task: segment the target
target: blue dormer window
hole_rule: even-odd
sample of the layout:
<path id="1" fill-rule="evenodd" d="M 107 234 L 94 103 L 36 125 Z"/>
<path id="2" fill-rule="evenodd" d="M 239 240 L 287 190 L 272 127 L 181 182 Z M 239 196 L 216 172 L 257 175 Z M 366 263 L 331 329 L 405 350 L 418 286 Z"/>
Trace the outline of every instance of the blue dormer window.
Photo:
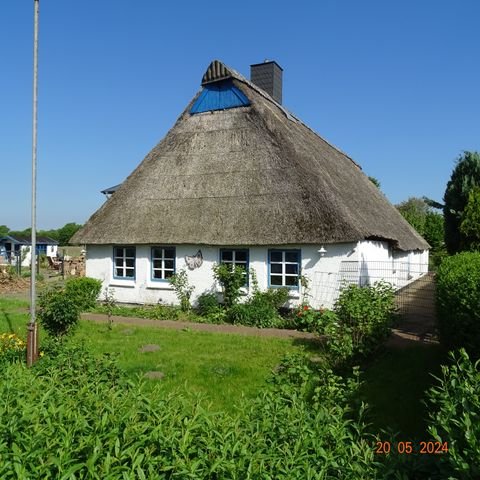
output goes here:
<path id="1" fill-rule="evenodd" d="M 205 85 L 201 93 L 191 108 L 190 113 L 193 114 L 211 111 L 241 107 L 250 105 L 249 99 L 238 88 L 234 86 L 232 80 L 224 80 L 226 81 L 217 82 Z"/>

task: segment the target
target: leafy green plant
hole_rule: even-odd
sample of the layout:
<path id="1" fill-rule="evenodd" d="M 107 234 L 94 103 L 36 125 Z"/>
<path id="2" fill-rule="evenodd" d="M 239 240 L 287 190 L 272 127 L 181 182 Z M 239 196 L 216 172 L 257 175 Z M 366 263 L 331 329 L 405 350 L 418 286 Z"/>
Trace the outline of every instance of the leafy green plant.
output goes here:
<path id="1" fill-rule="evenodd" d="M 17 335 L 13 333 L 5 333 L 0 335 L 0 362 L 5 362 L 20 361 L 25 358 L 26 350 L 26 343 Z"/>
<path id="2" fill-rule="evenodd" d="M 378 282 L 371 286 L 348 285 L 342 289 L 334 307 L 334 313 L 323 317 L 323 333 L 327 336 L 326 347 L 331 354 L 333 362 L 337 364 L 346 364 L 358 358 L 368 356 L 389 336 L 395 310 L 393 287 L 385 282 Z"/>
<path id="3" fill-rule="evenodd" d="M 228 321 L 234 324 L 263 328 L 269 328 L 281 326 L 283 322 L 279 316 L 277 310 L 268 302 L 253 298 L 243 304 L 239 303 L 234 305 L 227 310 L 227 317 Z"/>
<path id="4" fill-rule="evenodd" d="M 480 479 L 480 361 L 473 363 L 465 350 L 461 349 L 458 353 L 450 352 L 451 365 L 442 367 L 442 376 L 437 379 L 439 383 L 428 391 L 427 402 L 429 412 L 429 424 L 428 431 L 433 438 L 442 444 L 448 442 L 448 453 L 439 457 L 443 478 L 460 478 L 464 480 Z"/>
<path id="5" fill-rule="evenodd" d="M 80 312 L 79 307 L 75 300 L 70 297 L 64 289 L 48 289 L 39 294 L 38 308 L 38 317 L 40 322 L 45 329 L 51 336 L 62 337 L 73 332 L 78 323 Z"/>
<path id="6" fill-rule="evenodd" d="M 204 293 L 199 296 L 197 300 L 198 304 L 197 306 L 199 314 L 203 316 L 207 316 L 213 314 L 215 314 L 223 310 L 219 303 L 217 299 L 217 295 L 214 293 Z"/>
<path id="7" fill-rule="evenodd" d="M 449 350 L 464 347 L 472 357 L 479 358 L 480 352 L 480 252 L 464 252 L 445 259 L 438 270 L 436 277 L 436 301 L 439 333 L 441 342 Z"/>
<path id="8" fill-rule="evenodd" d="M 77 278 L 71 278 L 66 281 L 65 286 L 65 292 L 75 303 L 81 312 L 94 308 L 101 290 L 102 284 L 100 280 L 87 277 L 81 277 Z"/>
<path id="9" fill-rule="evenodd" d="M 231 265 L 223 264 L 214 264 L 213 269 L 214 277 L 222 287 L 223 298 L 223 302 L 226 308 L 229 308 L 237 303 L 241 293 L 240 292 L 241 288 L 245 285 L 246 277 L 245 278 L 246 273 L 244 268 L 237 266 L 232 267 Z"/>
<path id="10" fill-rule="evenodd" d="M 109 330 L 111 330 L 113 326 L 113 318 L 112 318 L 116 308 L 116 303 L 114 293 L 114 289 L 106 287 L 104 291 L 104 295 L 103 304 L 107 313 Z"/>
<path id="11" fill-rule="evenodd" d="M 180 303 L 181 310 L 186 312 L 191 310 L 191 306 L 190 299 L 195 287 L 190 285 L 188 279 L 188 274 L 184 268 L 169 278 L 168 280 L 173 287 L 175 291 L 177 297 Z"/>

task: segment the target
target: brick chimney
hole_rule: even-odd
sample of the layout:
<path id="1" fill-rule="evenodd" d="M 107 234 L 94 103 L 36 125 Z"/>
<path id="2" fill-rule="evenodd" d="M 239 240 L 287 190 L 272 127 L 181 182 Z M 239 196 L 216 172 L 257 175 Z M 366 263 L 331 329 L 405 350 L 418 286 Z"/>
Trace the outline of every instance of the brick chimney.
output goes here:
<path id="1" fill-rule="evenodd" d="M 250 78 L 251 82 L 269 94 L 277 103 L 282 104 L 282 93 L 283 73 L 283 69 L 274 61 L 265 60 L 263 63 L 255 64 L 251 65 Z"/>

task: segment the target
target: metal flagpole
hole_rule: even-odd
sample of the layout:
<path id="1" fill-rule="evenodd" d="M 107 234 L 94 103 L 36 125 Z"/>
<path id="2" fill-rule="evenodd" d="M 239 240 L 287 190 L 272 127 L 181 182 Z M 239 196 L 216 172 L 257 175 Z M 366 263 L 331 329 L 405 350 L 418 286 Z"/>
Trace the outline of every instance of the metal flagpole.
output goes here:
<path id="1" fill-rule="evenodd" d="M 37 335 L 38 329 L 36 321 L 36 277 L 37 269 L 36 261 L 37 257 L 36 246 L 36 188 L 37 146 L 37 104 L 38 100 L 37 96 L 38 88 L 38 28 L 39 6 L 39 0 L 34 0 L 34 51 L 33 80 L 33 123 L 32 146 L 32 188 L 31 211 L 31 265 L 30 288 L 30 321 L 27 327 L 27 366 L 31 366 L 36 360 L 38 356 L 38 352 Z"/>

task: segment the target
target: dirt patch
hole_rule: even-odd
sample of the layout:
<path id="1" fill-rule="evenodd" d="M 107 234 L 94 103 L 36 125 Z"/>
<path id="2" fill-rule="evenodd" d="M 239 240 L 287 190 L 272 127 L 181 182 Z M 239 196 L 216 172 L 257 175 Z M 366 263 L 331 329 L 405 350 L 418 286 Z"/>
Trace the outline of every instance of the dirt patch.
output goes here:
<path id="1" fill-rule="evenodd" d="M 30 279 L 13 276 L 9 276 L 8 274 L 2 274 L 0 277 L 0 293 L 5 295 L 17 293 L 24 292 L 28 291 L 30 284 Z"/>
<path id="2" fill-rule="evenodd" d="M 159 371 L 149 371 L 144 374 L 144 377 L 149 379 L 156 380 L 160 380 L 164 378 L 165 376 L 165 374 L 163 372 Z"/>
<path id="3" fill-rule="evenodd" d="M 143 353 L 150 352 L 154 352 L 160 350 L 160 346 L 155 344 L 148 344 L 139 348 L 139 352 Z"/>

